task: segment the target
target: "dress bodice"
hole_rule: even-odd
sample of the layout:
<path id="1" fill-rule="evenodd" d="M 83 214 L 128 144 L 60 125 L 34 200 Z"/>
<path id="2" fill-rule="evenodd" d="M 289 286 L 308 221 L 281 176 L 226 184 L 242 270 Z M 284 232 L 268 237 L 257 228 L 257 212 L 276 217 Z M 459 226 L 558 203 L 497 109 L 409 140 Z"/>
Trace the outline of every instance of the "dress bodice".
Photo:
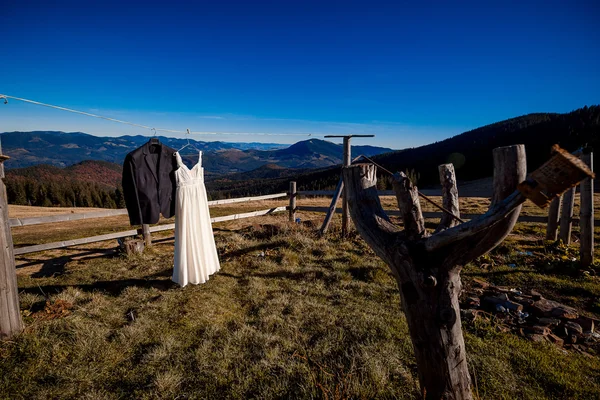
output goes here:
<path id="1" fill-rule="evenodd" d="M 179 152 L 174 153 L 177 161 L 178 169 L 176 170 L 176 174 L 177 186 L 185 186 L 199 183 L 203 183 L 203 169 L 201 165 L 202 163 L 202 151 L 200 151 L 198 161 L 191 169 L 186 166 L 183 162 Z"/>

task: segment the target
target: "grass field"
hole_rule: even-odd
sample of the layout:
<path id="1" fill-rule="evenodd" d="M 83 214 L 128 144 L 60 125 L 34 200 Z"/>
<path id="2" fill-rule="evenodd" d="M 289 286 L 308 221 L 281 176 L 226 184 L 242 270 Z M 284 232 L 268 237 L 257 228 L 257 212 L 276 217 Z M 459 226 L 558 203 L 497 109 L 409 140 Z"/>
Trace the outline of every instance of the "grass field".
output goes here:
<path id="1" fill-rule="evenodd" d="M 327 237 L 318 237 L 315 232 L 324 215 L 299 212 L 302 223 L 289 225 L 284 214 L 217 224 L 214 228 L 222 269 L 203 285 L 180 288 L 170 281 L 173 258 L 172 231 L 154 235 L 159 242 L 143 255 L 127 257 L 116 254 L 114 241 L 17 257 L 21 307 L 26 329 L 11 341 L 0 342 L 0 399 L 86 398 L 90 399 L 185 398 L 413 399 L 419 396 L 415 362 L 396 284 L 388 269 L 354 232 L 346 241 L 339 236 L 339 216 Z M 600 397 L 600 357 L 566 352 L 547 344 L 530 342 L 511 333 L 502 333 L 493 321 L 479 320 L 463 326 L 475 392 L 480 399 L 588 399 Z M 474 277 L 513 287 L 538 289 L 545 296 L 579 308 L 584 314 L 600 317 L 600 278 L 581 274 L 572 258 L 578 248 L 555 248 L 544 242 L 543 224 L 519 224 L 502 246 L 463 269 L 462 277 L 466 284 Z M 15 244 L 40 243 L 129 229 L 126 218 L 117 217 L 44 226 L 14 228 Z M 211 215 L 215 216 L 285 205 L 285 200 L 211 208 Z M 487 199 L 462 199 L 461 212 L 482 212 Z M 299 205 L 326 205 L 328 199 L 300 199 Z M 394 198 L 384 198 L 385 208 L 395 208 Z M 544 213 L 528 205 L 525 213 Z"/>

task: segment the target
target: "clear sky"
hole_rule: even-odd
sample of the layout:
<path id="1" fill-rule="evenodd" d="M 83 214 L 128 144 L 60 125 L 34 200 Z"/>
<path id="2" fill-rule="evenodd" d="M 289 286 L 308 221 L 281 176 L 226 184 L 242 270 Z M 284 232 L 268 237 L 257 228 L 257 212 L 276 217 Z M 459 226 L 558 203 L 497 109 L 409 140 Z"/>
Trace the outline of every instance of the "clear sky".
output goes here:
<path id="1" fill-rule="evenodd" d="M 459 1 L 382 2 L 374 1 L 160 1 L 74 1 L 0 0 L 0 93 L 41 101 L 158 127 L 196 131 L 296 133 L 375 133 L 373 144 L 401 148 L 429 143 L 493 122 L 533 112 L 567 112 L 583 106 L 600 103 L 600 1 Z M 0 131 L 25 130 L 82 131 L 98 135 L 150 134 L 145 130 L 12 101 L 7 105 L 0 104 Z M 307 138 L 303 136 L 195 136 L 199 140 L 254 141 L 290 143 Z"/>

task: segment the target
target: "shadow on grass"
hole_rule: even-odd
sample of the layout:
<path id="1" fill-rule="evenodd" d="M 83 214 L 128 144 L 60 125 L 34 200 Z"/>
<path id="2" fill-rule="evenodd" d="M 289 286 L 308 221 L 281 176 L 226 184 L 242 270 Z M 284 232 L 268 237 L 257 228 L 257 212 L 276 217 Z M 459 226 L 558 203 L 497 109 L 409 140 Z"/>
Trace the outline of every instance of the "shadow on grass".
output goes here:
<path id="1" fill-rule="evenodd" d="M 100 281 L 90 284 L 68 285 L 50 285 L 30 287 L 22 287 L 18 289 L 22 293 L 40 294 L 40 292 L 46 296 L 52 294 L 56 294 L 60 293 L 68 288 L 75 288 L 87 292 L 102 292 L 112 296 L 117 296 L 121 295 L 123 291 L 129 287 L 153 288 L 164 291 L 180 287 L 169 279 L 123 279 L 125 280 L 105 281 Z"/>
<path id="2" fill-rule="evenodd" d="M 270 248 L 274 248 L 283 246 L 287 246 L 288 242 L 285 240 L 277 240 L 279 241 L 263 243 L 253 246 L 246 247 L 242 249 L 225 252 L 220 256 L 223 260 L 228 257 L 237 257 L 251 253 L 257 251 L 265 250 Z"/>
<path id="3" fill-rule="evenodd" d="M 43 260 L 28 258 L 24 256 L 17 256 L 15 260 L 26 261 L 26 262 L 16 267 L 17 269 L 39 265 L 41 264 L 41 269 L 37 272 L 31 275 L 32 278 L 37 278 L 50 277 L 63 274 L 67 263 L 75 260 L 80 261 L 85 261 L 105 257 L 113 258 L 118 256 L 120 254 L 114 249 L 96 249 L 92 250 L 88 249 L 69 249 L 75 251 L 82 251 L 77 253 Z"/>

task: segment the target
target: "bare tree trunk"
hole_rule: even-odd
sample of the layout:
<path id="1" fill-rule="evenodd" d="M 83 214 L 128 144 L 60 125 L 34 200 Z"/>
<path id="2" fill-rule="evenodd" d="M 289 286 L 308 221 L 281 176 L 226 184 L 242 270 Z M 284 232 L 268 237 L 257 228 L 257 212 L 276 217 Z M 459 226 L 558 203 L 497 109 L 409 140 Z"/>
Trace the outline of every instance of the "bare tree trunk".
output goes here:
<path id="1" fill-rule="evenodd" d="M 500 243 L 513 227 L 525 197 L 514 191 L 518 183 L 525 179 L 525 158 L 524 145 L 494 149 L 494 163 L 495 169 L 493 202 L 488 213 L 469 222 L 440 231 L 431 236 L 426 232 L 418 198 L 418 191 L 402 172 L 395 174 L 393 184 L 405 229 L 401 231 L 391 223 L 380 204 L 376 188 L 376 166 L 367 164 L 361 164 L 344 168 L 343 174 L 352 218 L 359 233 L 370 246 L 390 267 L 398 283 L 414 349 L 422 392 L 425 399 L 472 399 L 465 347 L 461 327 L 458 298 L 461 288 L 460 273 L 461 267 L 476 257 L 487 252 Z M 458 211 L 458 197 L 450 196 L 445 208 Z M 449 179 L 447 193 L 456 192 L 456 181 Z"/>

